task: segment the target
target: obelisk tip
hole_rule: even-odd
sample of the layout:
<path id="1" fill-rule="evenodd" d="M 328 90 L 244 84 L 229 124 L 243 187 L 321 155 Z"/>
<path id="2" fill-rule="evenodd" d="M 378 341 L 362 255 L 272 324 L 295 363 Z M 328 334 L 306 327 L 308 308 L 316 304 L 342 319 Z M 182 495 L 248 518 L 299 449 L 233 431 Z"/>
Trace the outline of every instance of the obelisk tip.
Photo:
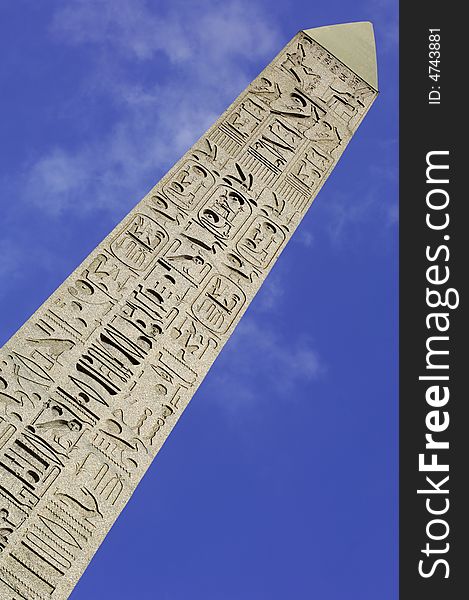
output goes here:
<path id="1" fill-rule="evenodd" d="M 372 22 L 357 22 L 327 26 L 304 30 L 305 33 L 352 70 L 372 87 L 378 91 L 377 63 L 374 33 Z"/>

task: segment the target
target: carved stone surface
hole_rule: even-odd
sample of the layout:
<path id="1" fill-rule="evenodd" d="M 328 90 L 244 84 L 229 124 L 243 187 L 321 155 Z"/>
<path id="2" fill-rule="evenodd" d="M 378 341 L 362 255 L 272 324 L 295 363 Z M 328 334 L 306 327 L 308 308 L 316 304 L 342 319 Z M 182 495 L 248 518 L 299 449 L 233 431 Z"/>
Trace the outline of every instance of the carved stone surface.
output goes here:
<path id="1" fill-rule="evenodd" d="M 364 62 L 343 64 L 326 49 L 328 37 L 322 31 L 321 46 L 314 39 L 318 29 L 299 33 L 248 87 L 208 131 L 52 295 L 0 351 L 0 599 L 43 600 L 66 598 L 181 414 L 342 153 L 377 94 L 375 79 L 359 66 Z M 373 33 L 370 24 L 345 25 L 352 48 L 355 40 L 369 61 L 375 66 Z"/>

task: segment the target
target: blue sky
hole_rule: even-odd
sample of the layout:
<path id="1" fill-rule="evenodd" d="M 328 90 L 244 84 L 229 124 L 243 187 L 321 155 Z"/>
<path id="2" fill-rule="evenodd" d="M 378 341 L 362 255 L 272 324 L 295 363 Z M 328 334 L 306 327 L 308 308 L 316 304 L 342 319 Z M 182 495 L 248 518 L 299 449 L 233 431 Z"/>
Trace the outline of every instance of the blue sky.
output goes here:
<path id="1" fill-rule="evenodd" d="M 240 324 L 73 593 L 71 599 L 214 600 L 389 600 L 397 598 L 397 201 L 398 53 L 397 0 L 330 1 L 198 0 L 18 0 L 0 3 L 0 108 L 0 174 L 2 227 L 0 233 L 0 346 L 14 332 L 217 117 L 299 29 L 349 21 L 372 20 L 378 45 L 380 96 Z"/>

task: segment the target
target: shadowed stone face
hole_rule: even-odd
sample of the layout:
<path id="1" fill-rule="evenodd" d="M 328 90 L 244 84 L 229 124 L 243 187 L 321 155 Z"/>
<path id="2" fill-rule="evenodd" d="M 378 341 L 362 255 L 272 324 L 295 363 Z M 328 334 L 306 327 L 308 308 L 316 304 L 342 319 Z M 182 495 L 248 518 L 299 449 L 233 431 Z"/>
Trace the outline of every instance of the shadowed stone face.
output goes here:
<path id="1" fill-rule="evenodd" d="M 84 569 L 183 411 L 334 166 L 377 94 L 376 64 L 372 27 L 367 22 L 301 31 L 188 152 L 10 340 L 0 351 L 0 597 L 17 600 L 66 599 Z"/>

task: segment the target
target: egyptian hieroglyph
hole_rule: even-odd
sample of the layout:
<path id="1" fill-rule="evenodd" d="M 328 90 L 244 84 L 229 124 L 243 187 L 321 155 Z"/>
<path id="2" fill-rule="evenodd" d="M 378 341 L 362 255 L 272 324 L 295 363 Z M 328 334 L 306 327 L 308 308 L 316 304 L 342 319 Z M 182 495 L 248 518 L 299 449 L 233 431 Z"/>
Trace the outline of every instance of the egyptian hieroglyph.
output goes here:
<path id="1" fill-rule="evenodd" d="M 371 24 L 360 23 L 301 31 L 233 103 L 221 117 L 0 350 L 0 598 L 11 600 L 50 600 L 66 598 L 183 411 L 334 166 L 377 95 L 375 51 Z"/>

